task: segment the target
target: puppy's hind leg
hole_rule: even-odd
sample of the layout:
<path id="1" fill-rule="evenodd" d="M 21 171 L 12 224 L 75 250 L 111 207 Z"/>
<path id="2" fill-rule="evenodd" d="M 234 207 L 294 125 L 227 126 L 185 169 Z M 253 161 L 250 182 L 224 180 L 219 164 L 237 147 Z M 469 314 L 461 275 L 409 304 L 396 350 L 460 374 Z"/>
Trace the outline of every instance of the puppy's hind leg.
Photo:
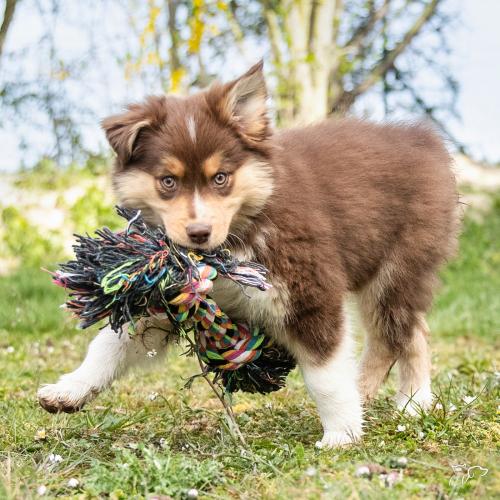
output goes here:
<path id="1" fill-rule="evenodd" d="M 330 346 L 325 346 L 325 351 L 331 351 L 327 358 L 319 360 L 309 355 L 300 355 L 297 349 L 299 363 L 307 389 L 317 405 L 324 432 L 323 439 L 315 444 L 321 449 L 349 444 L 359 439 L 362 433 L 363 413 L 360 396 L 357 385 L 357 366 L 353 350 L 353 340 L 349 330 L 344 323 L 336 333 L 338 335 L 336 348 L 332 350 Z"/>
<path id="2" fill-rule="evenodd" d="M 398 359 L 399 379 L 399 388 L 396 397 L 396 404 L 400 410 L 404 410 L 413 416 L 417 414 L 423 409 L 430 408 L 433 398 L 431 387 L 431 363 L 428 343 L 429 331 L 425 318 L 423 314 L 416 314 L 417 318 L 409 341 L 405 346 Z"/>
<path id="3" fill-rule="evenodd" d="M 378 282 L 376 278 L 358 295 L 358 304 L 361 317 L 366 332 L 365 337 L 365 342 L 361 359 L 359 378 L 359 387 L 364 401 L 369 402 L 375 398 L 381 385 L 387 377 L 392 367 L 396 363 L 397 355 L 388 343 L 384 335 L 382 323 L 380 316 L 380 310 L 374 290 L 378 288 Z"/>
<path id="4" fill-rule="evenodd" d="M 367 332 L 367 340 L 361 366 L 360 387 L 366 399 L 374 398 L 379 385 L 396 361 L 399 369 L 399 388 L 396 397 L 396 402 L 399 409 L 404 410 L 413 415 L 429 407 L 432 402 L 430 354 L 428 344 L 428 330 L 423 311 L 429 308 L 432 297 L 432 287 L 435 277 L 431 269 L 425 273 L 417 272 L 401 257 L 384 263 L 375 279 L 360 293 L 360 306 Z"/>
<path id="5" fill-rule="evenodd" d="M 42 385 L 37 394 L 40 405 L 50 413 L 63 412 L 71 413 L 78 411 L 87 403 L 92 400 L 103 390 L 109 387 L 113 381 L 138 364 L 152 365 L 154 360 L 162 357 L 166 350 L 168 333 L 164 328 L 155 328 L 153 320 L 144 319 L 138 327 L 138 333 L 131 337 L 125 332 L 119 335 L 108 327 L 102 330 L 94 339 L 89 346 L 87 354 L 81 365 L 73 372 L 63 375 L 56 384 Z"/>

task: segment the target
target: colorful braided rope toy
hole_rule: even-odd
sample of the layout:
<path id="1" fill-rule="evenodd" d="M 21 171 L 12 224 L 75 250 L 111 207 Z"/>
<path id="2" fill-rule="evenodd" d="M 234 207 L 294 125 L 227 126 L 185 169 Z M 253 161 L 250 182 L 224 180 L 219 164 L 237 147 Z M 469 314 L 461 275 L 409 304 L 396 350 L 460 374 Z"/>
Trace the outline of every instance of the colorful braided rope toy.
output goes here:
<path id="1" fill-rule="evenodd" d="M 70 291 L 66 306 L 80 321 L 80 328 L 86 328 L 106 318 L 114 332 L 121 334 L 126 322 L 133 326 L 142 317 L 166 314 L 174 328 L 174 334 L 180 335 L 193 330 L 197 351 L 203 363 L 221 379 L 226 390 L 267 393 L 277 390 L 284 385 L 286 377 L 295 364 L 292 358 L 284 349 L 277 345 L 256 325 L 234 322 L 224 313 L 209 295 L 213 287 L 213 281 L 219 277 L 239 283 L 243 293 L 246 285 L 265 290 L 271 286 L 265 279 L 267 270 L 262 265 L 251 262 L 241 263 L 225 249 L 218 249 L 210 253 L 193 251 L 173 244 L 162 229 L 148 227 L 138 212 L 117 207 L 117 213 L 128 221 L 127 230 L 115 233 L 106 228 L 96 231 L 97 237 L 78 236 L 74 248 L 76 259 L 64 264 L 52 274 L 53 282 Z"/>

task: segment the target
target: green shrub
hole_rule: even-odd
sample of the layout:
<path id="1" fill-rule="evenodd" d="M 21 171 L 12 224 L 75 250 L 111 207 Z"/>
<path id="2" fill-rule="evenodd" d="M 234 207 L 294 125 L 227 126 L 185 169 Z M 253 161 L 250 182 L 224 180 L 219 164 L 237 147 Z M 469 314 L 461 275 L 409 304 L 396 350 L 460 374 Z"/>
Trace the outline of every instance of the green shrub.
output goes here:
<path id="1" fill-rule="evenodd" d="M 85 179 L 94 179 L 99 176 L 105 175 L 110 170 L 110 162 L 108 158 L 100 155 L 90 155 L 83 165 L 74 163 L 65 168 L 61 168 L 54 160 L 46 157 L 38 161 L 32 168 L 26 169 L 20 172 L 15 183 L 16 187 L 27 189 L 58 190 L 68 188 Z"/>
<path id="2" fill-rule="evenodd" d="M 96 187 L 92 186 L 87 190 L 86 194 L 76 201 L 70 209 L 70 216 L 76 232 L 80 233 L 85 232 L 92 233 L 97 229 L 103 226 L 107 226 L 111 229 L 117 229 L 123 226 L 123 221 L 117 215 L 113 204 L 106 200 L 106 194 Z"/>
<path id="3" fill-rule="evenodd" d="M 2 253 L 8 256 L 20 259 L 24 265 L 31 266 L 38 266 L 43 263 L 56 260 L 62 253 L 62 246 L 58 241 L 57 234 L 51 231 L 44 235 L 40 233 L 39 229 L 29 223 L 29 222 L 16 207 L 10 206 L 3 209 L 1 213 L 1 217 L 4 227 L 0 246 L 4 247 Z"/>

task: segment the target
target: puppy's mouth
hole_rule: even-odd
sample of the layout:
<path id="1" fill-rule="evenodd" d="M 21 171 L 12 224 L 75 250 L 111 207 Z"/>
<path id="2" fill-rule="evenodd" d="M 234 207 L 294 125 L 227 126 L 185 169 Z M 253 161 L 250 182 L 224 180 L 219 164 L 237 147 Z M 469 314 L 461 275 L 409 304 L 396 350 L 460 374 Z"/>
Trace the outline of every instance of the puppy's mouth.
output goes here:
<path id="1" fill-rule="evenodd" d="M 206 252 L 214 251 L 220 248 L 226 244 L 227 240 L 225 239 L 221 241 L 215 241 L 211 240 L 202 243 L 188 242 L 183 242 L 181 245 L 190 249 L 203 251 Z"/>
<path id="2" fill-rule="evenodd" d="M 171 233 L 163 226 L 164 231 L 170 240 L 175 244 L 181 247 L 186 248 L 190 250 L 208 252 L 215 250 L 221 246 L 222 242 L 213 242 L 211 238 L 207 241 L 199 242 L 193 241 L 187 237 L 177 237 Z"/>
<path id="3" fill-rule="evenodd" d="M 190 242 L 191 243 L 181 245 L 185 247 L 192 250 L 199 250 L 207 252 L 213 250 L 218 247 L 216 246 L 210 245 L 210 243 L 202 243 L 198 244 Z"/>

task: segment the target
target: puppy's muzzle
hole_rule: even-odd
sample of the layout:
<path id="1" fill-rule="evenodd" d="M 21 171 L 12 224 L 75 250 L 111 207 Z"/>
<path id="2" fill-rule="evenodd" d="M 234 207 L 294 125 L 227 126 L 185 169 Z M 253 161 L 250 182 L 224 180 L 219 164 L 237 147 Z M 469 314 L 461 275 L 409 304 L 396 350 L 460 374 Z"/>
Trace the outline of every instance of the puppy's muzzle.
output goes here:
<path id="1" fill-rule="evenodd" d="M 191 242 L 195 244 L 203 244 L 208 241 L 212 231 L 212 226 L 207 224 L 199 223 L 195 223 L 187 226 L 186 228 L 186 232 Z"/>

